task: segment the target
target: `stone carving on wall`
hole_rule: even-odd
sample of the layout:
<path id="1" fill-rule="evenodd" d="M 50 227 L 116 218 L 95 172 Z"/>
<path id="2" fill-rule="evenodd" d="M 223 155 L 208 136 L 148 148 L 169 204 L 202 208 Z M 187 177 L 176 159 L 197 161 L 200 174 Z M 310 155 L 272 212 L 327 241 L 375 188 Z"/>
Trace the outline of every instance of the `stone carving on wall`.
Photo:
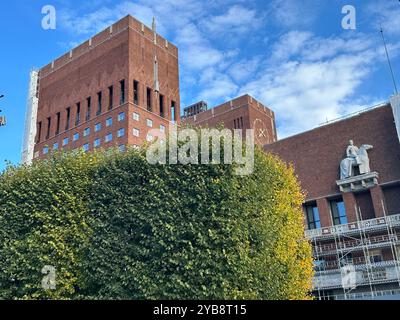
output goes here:
<path id="1" fill-rule="evenodd" d="M 366 144 L 361 145 L 359 149 L 353 142 L 354 141 L 350 140 L 346 152 L 347 157 L 341 161 L 340 168 L 340 179 L 343 180 L 355 176 L 355 167 L 358 167 L 360 175 L 372 172 L 370 171 L 370 163 L 368 154 L 368 150 L 372 149 L 373 147 L 372 145 Z"/>

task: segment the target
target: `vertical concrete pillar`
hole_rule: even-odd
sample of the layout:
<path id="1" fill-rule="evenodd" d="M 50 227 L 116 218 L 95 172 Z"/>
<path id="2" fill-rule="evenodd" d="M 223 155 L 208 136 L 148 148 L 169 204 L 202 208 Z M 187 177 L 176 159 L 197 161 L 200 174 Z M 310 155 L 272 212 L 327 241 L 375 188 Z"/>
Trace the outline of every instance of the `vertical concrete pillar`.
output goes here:
<path id="1" fill-rule="evenodd" d="M 376 186 L 370 189 L 370 191 L 373 205 L 376 217 L 383 217 L 385 214 L 386 208 L 383 206 L 385 206 L 384 197 L 381 186 Z"/>
<path id="2" fill-rule="evenodd" d="M 326 198 L 321 198 L 316 200 L 320 218 L 321 227 L 327 227 L 332 226 L 331 219 L 331 214 L 328 201 Z"/>
<path id="3" fill-rule="evenodd" d="M 357 205 L 354 193 L 350 192 L 345 192 L 347 193 L 343 193 L 343 199 L 345 207 L 348 223 L 356 222 L 357 221 L 357 217 L 356 206 Z"/>

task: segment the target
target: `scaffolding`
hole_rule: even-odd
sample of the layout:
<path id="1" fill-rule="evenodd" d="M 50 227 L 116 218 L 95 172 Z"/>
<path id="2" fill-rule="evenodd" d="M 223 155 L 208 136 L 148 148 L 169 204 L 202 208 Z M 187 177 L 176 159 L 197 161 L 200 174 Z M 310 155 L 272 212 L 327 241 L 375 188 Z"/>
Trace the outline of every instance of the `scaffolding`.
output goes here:
<path id="1" fill-rule="evenodd" d="M 312 242 L 314 259 L 322 264 L 317 268 L 313 283 L 315 297 L 320 300 L 331 299 L 360 299 L 364 297 L 370 299 L 381 298 L 385 293 L 392 295 L 400 295 L 400 268 L 398 251 L 400 247 L 400 215 L 387 215 L 384 208 L 382 217 L 368 220 L 364 220 L 360 207 L 355 207 L 357 220 L 351 223 L 325 228 L 306 231 L 306 237 Z M 354 281 L 348 285 L 344 281 L 344 275 L 350 271 L 349 277 Z M 374 256 L 375 250 L 381 250 L 381 256 Z M 384 257 L 382 251 L 386 252 Z"/>

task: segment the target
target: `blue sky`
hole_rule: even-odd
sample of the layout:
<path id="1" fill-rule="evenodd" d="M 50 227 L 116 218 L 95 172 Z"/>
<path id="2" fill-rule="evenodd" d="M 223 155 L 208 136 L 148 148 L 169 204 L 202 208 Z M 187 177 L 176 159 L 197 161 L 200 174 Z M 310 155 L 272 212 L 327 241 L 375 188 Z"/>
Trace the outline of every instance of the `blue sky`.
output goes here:
<path id="1" fill-rule="evenodd" d="M 8 125 L 0 128 L 0 172 L 5 166 L 5 161 L 19 163 L 24 126 L 24 119 L 29 72 L 32 67 L 41 67 L 128 13 L 150 26 L 152 17 L 156 16 L 158 23 L 158 32 L 178 46 L 180 51 L 181 91 L 182 106 L 200 100 L 205 100 L 212 106 L 245 93 L 251 94 L 276 112 L 279 138 L 285 137 L 315 127 L 323 122 L 387 100 L 394 91 L 378 30 L 381 23 L 384 28 L 397 81 L 400 81 L 400 2 L 396 0 L 302 0 L 249 0 L 150 0 L 94 0 L 90 1 L 72 0 L 15 0 L 3 2 L 0 14 L 1 45 L 0 56 L 0 93 L 7 96 L 0 101 L 1 114 L 7 116 Z M 43 30 L 41 26 L 42 15 L 41 10 L 44 5 L 54 5 L 57 13 L 57 30 Z M 356 8 L 356 30 L 346 30 L 342 28 L 342 7 L 349 4 Z"/>

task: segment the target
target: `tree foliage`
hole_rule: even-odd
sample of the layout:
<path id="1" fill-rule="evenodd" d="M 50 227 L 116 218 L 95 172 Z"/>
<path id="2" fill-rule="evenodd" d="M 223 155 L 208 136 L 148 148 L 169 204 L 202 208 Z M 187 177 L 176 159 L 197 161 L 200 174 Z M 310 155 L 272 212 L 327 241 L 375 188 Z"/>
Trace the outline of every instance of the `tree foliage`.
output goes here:
<path id="1" fill-rule="evenodd" d="M 7 299 L 307 299 L 311 288 L 312 264 L 310 244 L 305 241 L 301 208 L 303 196 L 292 169 L 275 157 L 256 149 L 254 173 L 247 176 L 236 176 L 232 165 L 150 165 L 146 160 L 145 148 L 139 151 L 130 149 L 122 154 L 118 151 L 53 155 L 49 161 L 38 161 L 32 166 L 10 167 L 0 177 L 0 298 Z M 56 268 L 56 290 L 42 289 L 42 269 L 46 264 Z"/>

